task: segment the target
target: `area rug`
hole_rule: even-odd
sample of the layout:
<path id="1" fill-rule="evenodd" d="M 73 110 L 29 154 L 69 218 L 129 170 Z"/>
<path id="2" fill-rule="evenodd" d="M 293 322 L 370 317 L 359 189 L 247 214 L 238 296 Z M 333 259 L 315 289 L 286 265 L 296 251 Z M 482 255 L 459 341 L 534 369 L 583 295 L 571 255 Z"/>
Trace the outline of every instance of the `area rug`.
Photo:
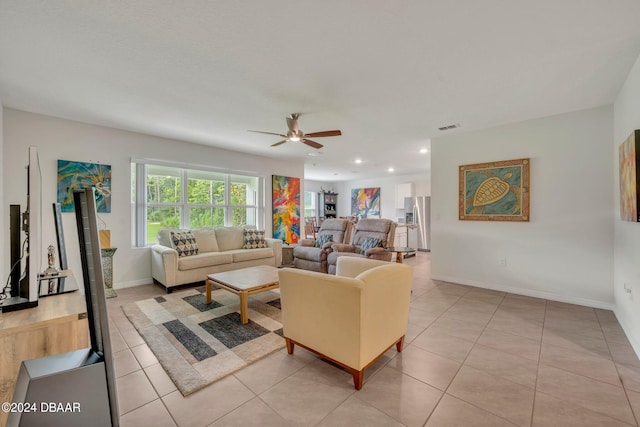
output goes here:
<path id="1" fill-rule="evenodd" d="M 140 334 L 181 393 L 186 396 L 256 361 L 285 346 L 282 330 L 279 290 L 269 291 L 249 298 L 249 322 L 243 325 L 240 321 L 239 306 L 239 297 L 227 291 L 220 289 L 212 291 L 212 304 L 206 305 L 205 287 L 199 287 L 121 306 L 124 313 Z"/>

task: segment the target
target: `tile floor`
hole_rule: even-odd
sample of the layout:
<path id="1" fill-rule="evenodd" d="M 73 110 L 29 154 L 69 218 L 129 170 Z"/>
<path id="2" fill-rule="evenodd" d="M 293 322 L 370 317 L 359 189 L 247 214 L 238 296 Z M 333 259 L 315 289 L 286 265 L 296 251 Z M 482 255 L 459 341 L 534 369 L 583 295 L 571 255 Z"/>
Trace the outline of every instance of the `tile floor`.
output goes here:
<path id="1" fill-rule="evenodd" d="M 118 290 L 118 297 L 108 300 L 122 426 L 428 426 L 636 426 L 640 415 L 640 363 L 612 312 L 608 311 L 434 281 L 430 280 L 430 254 L 421 253 L 405 261 L 415 267 L 411 308 L 405 350 L 399 354 L 393 348 L 365 373 L 365 382 L 362 391 L 354 391 L 350 374 L 332 366 L 300 348 L 290 357 L 284 349 L 185 398 L 177 390 L 142 339 L 122 313 L 119 305 L 164 294 L 162 287 L 150 285 Z"/>

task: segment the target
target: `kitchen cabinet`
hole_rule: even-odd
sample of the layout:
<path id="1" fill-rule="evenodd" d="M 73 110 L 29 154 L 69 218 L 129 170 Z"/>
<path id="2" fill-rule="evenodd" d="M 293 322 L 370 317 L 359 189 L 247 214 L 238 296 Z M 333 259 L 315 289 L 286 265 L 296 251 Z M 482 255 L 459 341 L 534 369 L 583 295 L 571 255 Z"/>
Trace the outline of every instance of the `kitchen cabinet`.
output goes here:
<path id="1" fill-rule="evenodd" d="M 395 205 L 396 209 L 405 209 L 405 197 L 413 197 L 413 188 L 414 184 L 409 182 L 409 183 L 396 184 Z"/>
<path id="2" fill-rule="evenodd" d="M 393 246 L 400 247 L 407 247 L 408 239 L 407 241 L 408 236 L 407 231 L 407 226 L 403 224 L 398 224 L 396 227 Z"/>

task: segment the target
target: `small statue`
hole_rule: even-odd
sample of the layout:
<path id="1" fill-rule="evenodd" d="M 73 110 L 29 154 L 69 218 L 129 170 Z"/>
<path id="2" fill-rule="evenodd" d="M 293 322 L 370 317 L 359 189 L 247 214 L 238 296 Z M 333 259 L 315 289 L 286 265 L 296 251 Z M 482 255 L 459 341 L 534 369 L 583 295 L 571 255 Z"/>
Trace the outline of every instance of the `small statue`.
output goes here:
<path id="1" fill-rule="evenodd" d="M 48 267 L 43 274 L 48 275 L 58 275 L 59 271 L 55 268 L 54 263 L 55 265 L 55 248 L 53 245 L 49 245 L 48 248 L 47 261 L 48 259 Z"/>

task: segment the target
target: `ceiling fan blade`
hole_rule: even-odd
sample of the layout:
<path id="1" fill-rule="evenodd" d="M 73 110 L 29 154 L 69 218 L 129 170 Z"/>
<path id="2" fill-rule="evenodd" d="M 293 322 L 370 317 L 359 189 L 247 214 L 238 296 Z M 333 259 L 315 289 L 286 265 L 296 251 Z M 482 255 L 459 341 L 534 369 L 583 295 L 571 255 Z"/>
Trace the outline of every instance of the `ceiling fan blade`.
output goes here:
<path id="1" fill-rule="evenodd" d="M 317 138 L 318 137 L 324 137 L 341 136 L 342 134 L 340 130 L 330 130 L 328 131 L 315 132 L 311 133 L 305 134 L 305 136 Z"/>
<path id="2" fill-rule="evenodd" d="M 285 139 L 285 140 L 280 141 L 271 145 L 271 147 L 279 146 L 280 145 L 288 141 L 288 140 Z"/>
<path id="3" fill-rule="evenodd" d="M 260 133 L 262 134 L 275 135 L 286 138 L 288 136 L 282 134 L 270 132 L 261 131 L 249 130 L 249 132 Z"/>
<path id="4" fill-rule="evenodd" d="M 318 149 L 322 148 L 323 146 L 323 145 L 313 141 L 306 139 L 302 139 L 301 142 L 313 148 Z"/>

